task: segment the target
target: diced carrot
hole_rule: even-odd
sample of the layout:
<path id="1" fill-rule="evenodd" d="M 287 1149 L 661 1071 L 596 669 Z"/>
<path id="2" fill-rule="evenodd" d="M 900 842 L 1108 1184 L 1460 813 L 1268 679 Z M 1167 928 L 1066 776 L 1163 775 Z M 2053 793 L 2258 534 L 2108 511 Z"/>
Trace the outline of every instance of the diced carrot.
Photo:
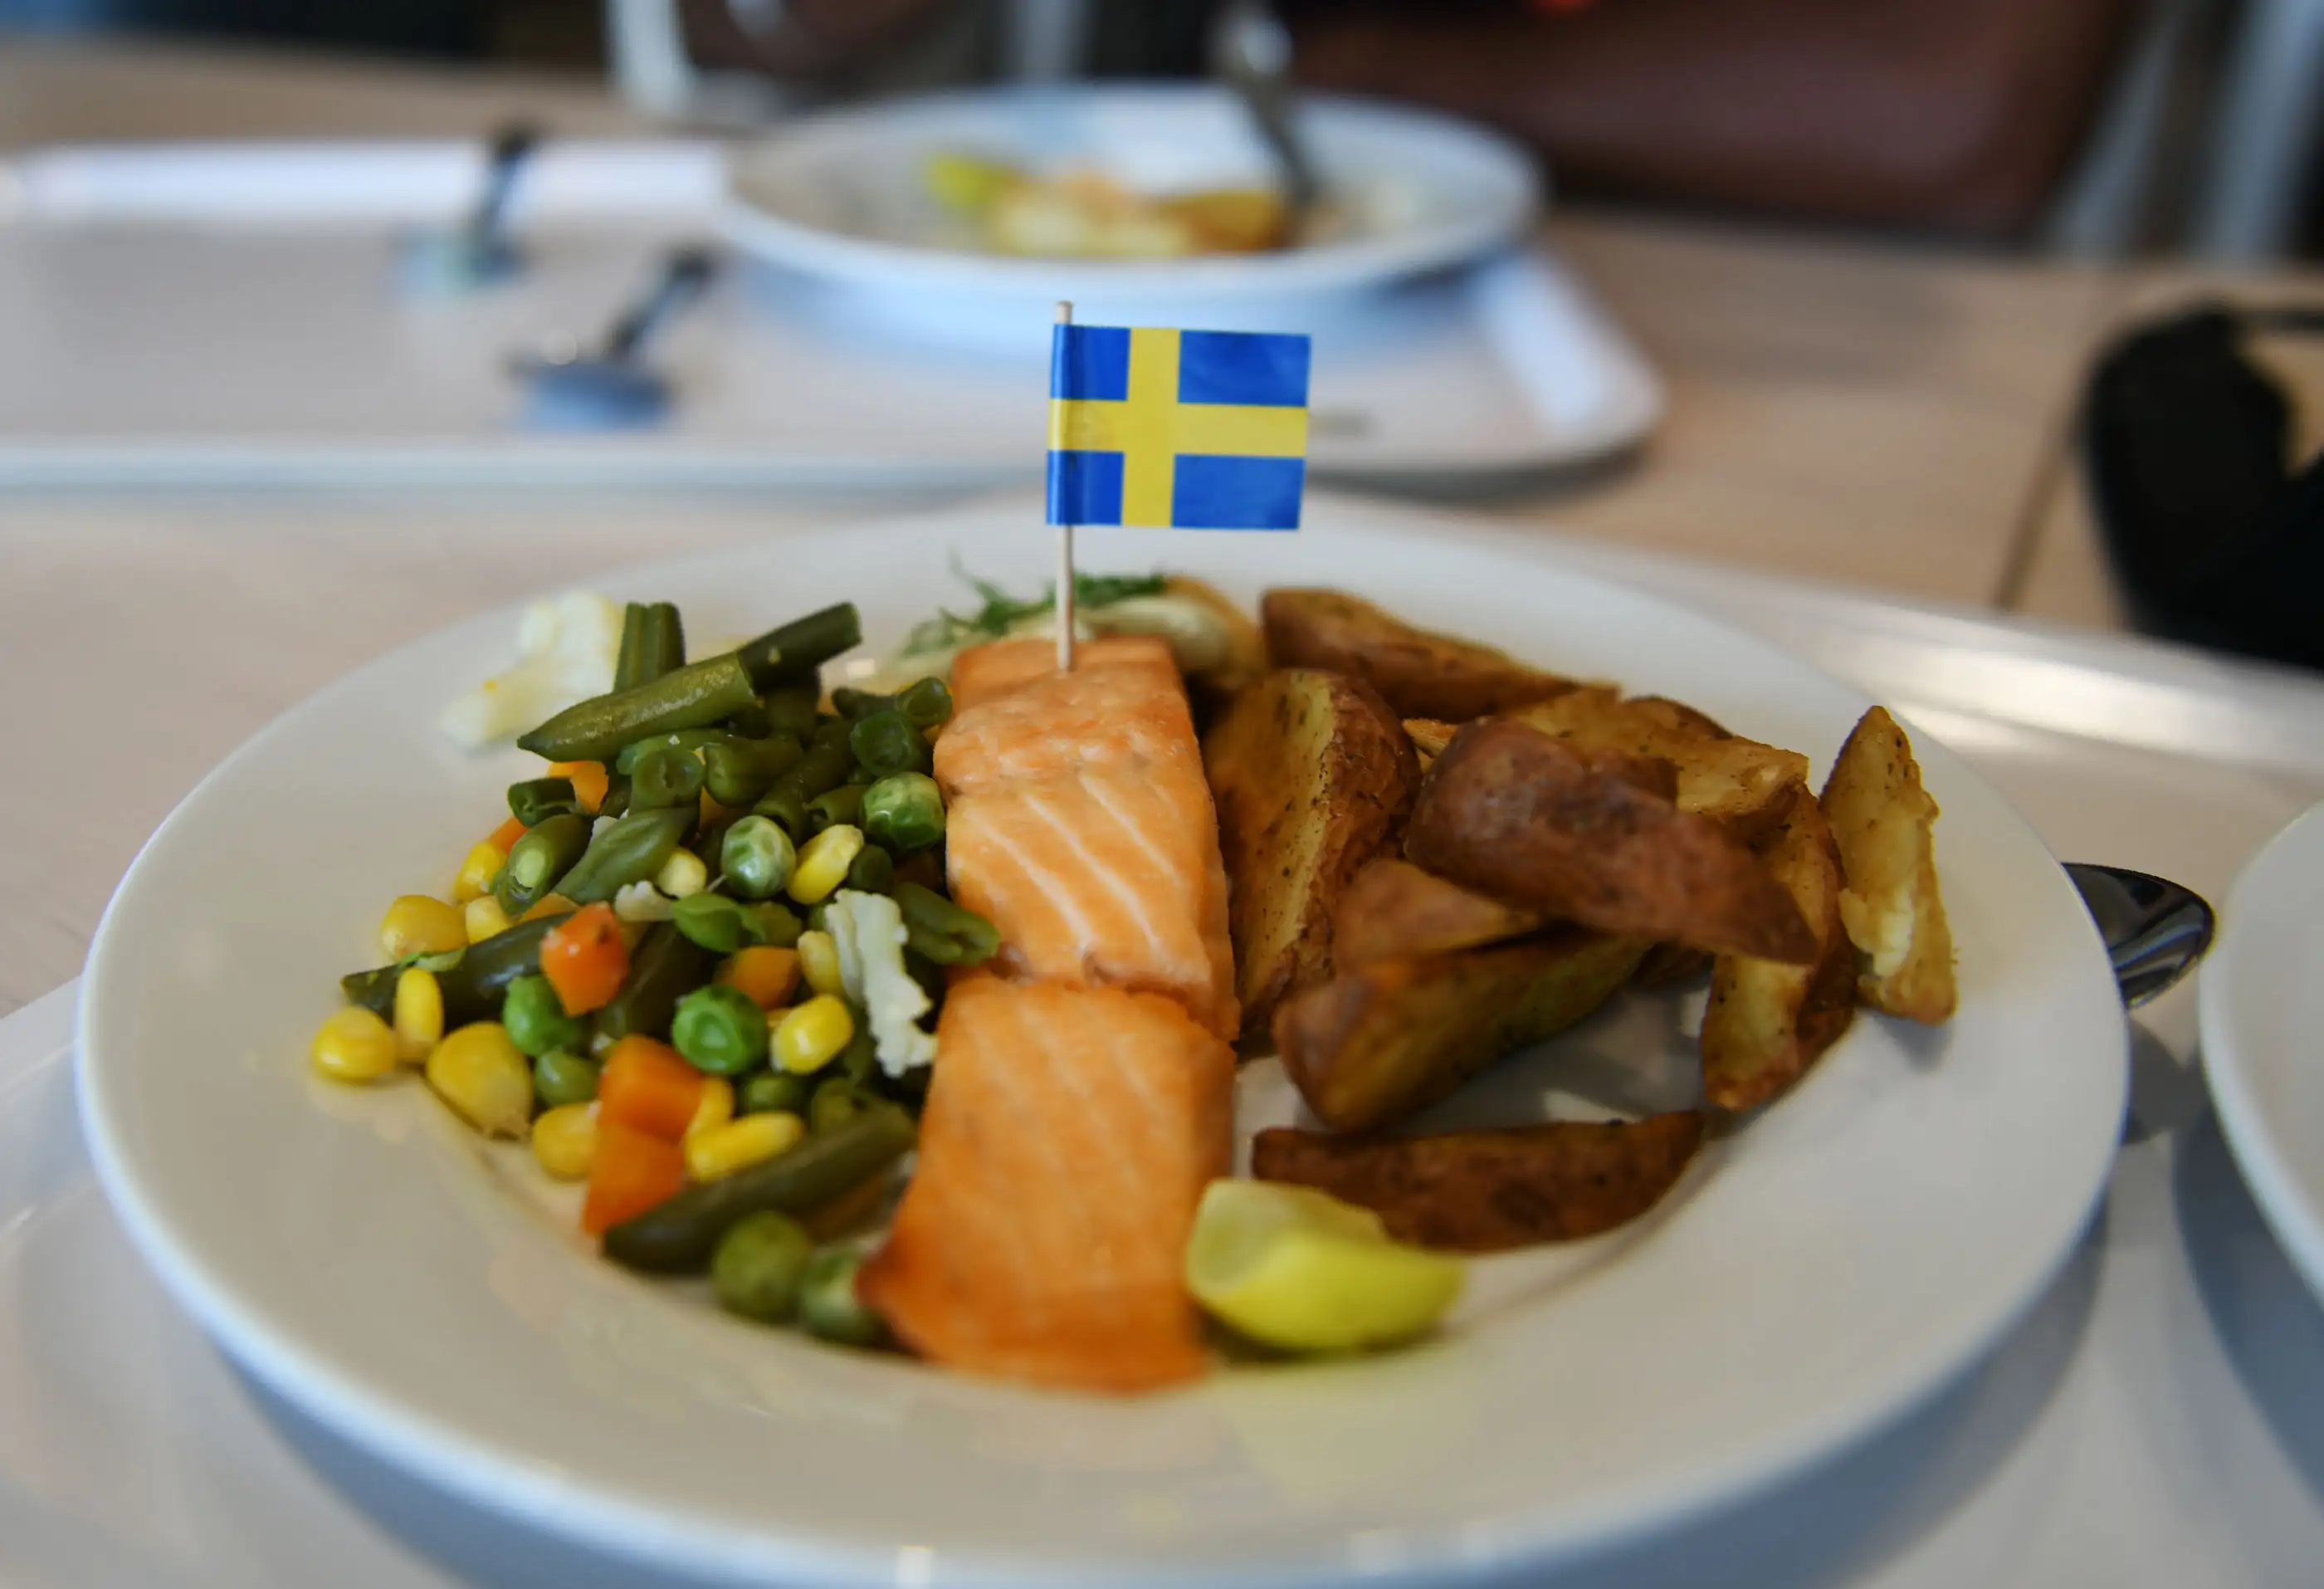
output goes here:
<path id="1" fill-rule="evenodd" d="M 527 831 L 523 823 L 512 817 L 499 826 L 486 841 L 506 854 Z"/>
<path id="2" fill-rule="evenodd" d="M 799 957 L 794 950 L 769 946 L 757 946 L 742 948 L 720 965 L 714 981 L 738 988 L 765 1011 L 779 1008 L 787 1002 L 797 987 L 800 974 Z"/>
<path id="3" fill-rule="evenodd" d="M 704 1076 L 668 1044 L 635 1033 L 618 1041 L 607 1057 L 599 1078 L 598 1099 L 601 1122 L 616 1123 L 675 1143 L 681 1141 L 695 1118 L 704 1089 Z"/>
<path id="4" fill-rule="evenodd" d="M 609 905 L 600 902 L 578 910 L 543 938 L 540 953 L 541 971 L 553 986 L 567 1014 L 578 1015 L 608 1004 L 619 992 L 629 970 L 630 954 L 618 919 Z"/>
<path id="5" fill-rule="evenodd" d="M 597 1145 L 589 1177 L 582 1216 L 582 1229 L 590 1235 L 601 1235 L 606 1229 L 658 1206 L 677 1194 L 685 1186 L 684 1151 L 674 1142 L 605 1118 L 601 1109 Z"/>
<path id="6" fill-rule="evenodd" d="M 566 778 L 572 782 L 579 806 L 585 813 L 594 816 L 598 813 L 608 790 L 610 780 L 605 765 L 601 762 L 556 762 L 549 766 L 547 776 Z"/>

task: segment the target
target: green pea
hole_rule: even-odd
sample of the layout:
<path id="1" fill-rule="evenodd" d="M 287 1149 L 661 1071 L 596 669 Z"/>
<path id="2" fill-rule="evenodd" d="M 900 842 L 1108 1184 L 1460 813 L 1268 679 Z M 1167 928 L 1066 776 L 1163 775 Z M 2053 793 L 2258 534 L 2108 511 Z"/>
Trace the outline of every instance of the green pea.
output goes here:
<path id="1" fill-rule="evenodd" d="M 908 771 L 927 771 L 932 754 L 925 734 L 899 710 L 889 707 L 859 719 L 851 731 L 849 744 L 856 761 L 876 779 Z"/>
<path id="2" fill-rule="evenodd" d="M 719 1304 L 735 1314 L 764 1323 L 780 1323 L 791 1317 L 798 1304 L 802 1284 L 814 1259 L 814 1241 L 798 1221 L 780 1212 L 764 1211 L 740 1219 L 721 1236 L 713 1255 L 710 1276 Z"/>
<path id="3" fill-rule="evenodd" d="M 791 838 L 774 820 L 756 814 L 742 818 L 727 829 L 720 848 L 720 871 L 736 895 L 756 901 L 771 898 L 787 885 L 796 866 L 796 849 Z"/>
<path id="4" fill-rule="evenodd" d="M 631 809 L 639 811 L 686 808 L 695 805 L 703 789 L 705 775 L 701 762 L 690 750 L 663 744 L 641 756 L 632 770 Z"/>
<path id="5" fill-rule="evenodd" d="M 533 1073 L 536 1092 L 543 1106 L 551 1108 L 591 1102 L 596 1095 L 600 1070 L 595 1063 L 570 1051 L 559 1049 L 542 1053 L 534 1059 Z"/>
<path id="6" fill-rule="evenodd" d="M 738 1093 L 738 1107 L 742 1113 L 771 1113 L 776 1112 L 802 1113 L 807 1105 L 810 1090 L 807 1079 L 799 1076 L 781 1071 L 765 1071 L 752 1076 L 743 1082 Z"/>
<path id="7" fill-rule="evenodd" d="M 921 772 L 903 772 L 881 779 L 865 790 L 862 802 L 862 825 L 869 838 L 894 853 L 904 854 L 927 849 L 944 838 L 945 811 L 940 790 L 934 779 Z"/>
<path id="8" fill-rule="evenodd" d="M 840 1075 L 817 1084 L 808 1105 L 807 1123 L 812 1132 L 822 1132 L 844 1123 L 878 1102 L 858 1084 Z"/>
<path id="9" fill-rule="evenodd" d="M 558 1050 L 577 1050 L 586 1040 L 586 1025 L 581 1019 L 567 1014 L 553 986 L 545 976 L 533 975 L 517 977 L 508 985 L 500 1016 L 511 1041 L 521 1052 L 536 1057 Z"/>
<path id="10" fill-rule="evenodd" d="M 874 843 L 863 847 L 851 865 L 844 886 L 858 891 L 875 893 L 884 892 L 894 884 L 895 869 L 892 858 L 886 850 Z"/>
<path id="11" fill-rule="evenodd" d="M 948 720 L 954 710 L 953 697 L 944 680 L 929 676 L 918 681 L 897 694 L 894 707 L 912 725 L 924 730 L 938 726 Z"/>
<path id="12" fill-rule="evenodd" d="M 799 1279 L 796 1305 L 799 1320 L 809 1334 L 834 1343 L 860 1346 L 874 1345 L 885 1337 L 884 1322 L 856 1296 L 856 1279 L 864 1255 L 848 1248 L 832 1248 L 817 1252 L 808 1261 Z"/>
<path id="13" fill-rule="evenodd" d="M 688 993 L 678 1002 L 671 1028 L 672 1042 L 681 1055 L 702 1072 L 723 1076 L 741 1076 L 767 1060 L 770 1035 L 765 1013 L 745 994 L 732 986 L 713 984 Z"/>

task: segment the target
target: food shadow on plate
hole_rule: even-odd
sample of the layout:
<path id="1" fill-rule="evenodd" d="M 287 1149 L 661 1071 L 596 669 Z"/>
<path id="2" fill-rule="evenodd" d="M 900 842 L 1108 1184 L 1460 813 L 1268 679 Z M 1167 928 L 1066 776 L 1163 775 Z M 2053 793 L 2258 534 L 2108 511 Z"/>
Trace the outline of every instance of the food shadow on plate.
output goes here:
<path id="1" fill-rule="evenodd" d="M 1537 1589 L 1692 1589 L 1705 1584 L 1831 1589 L 1870 1576 L 1881 1562 L 1903 1556 L 1968 1503 L 2036 1424 L 2076 1353 L 2095 1304 L 2105 1230 L 2102 1214 L 2043 1298 L 1995 1353 L 1895 1426 L 1775 1486 L 1736 1500 L 1688 1523 L 1554 1571 L 1519 1562 L 1463 1577 L 1463 1583 Z M 515 1589 L 552 1583 L 563 1589 L 709 1589 L 717 1580 L 644 1566 L 470 1504 L 346 1441 L 236 1367 L 235 1372 L 257 1411 L 325 1483 L 413 1557 L 474 1589 Z M 1443 1581 L 1434 1573 L 1372 1579 L 1383 1585 Z"/>
<path id="2" fill-rule="evenodd" d="M 2313 1496 L 2324 1497 L 2324 1313 L 2273 1233 L 2242 1178 L 2215 1114 L 2208 1114 L 2178 1134 L 2172 1163 L 2172 1193 L 2190 1271 L 2222 1351 L 2282 1452 Z"/>

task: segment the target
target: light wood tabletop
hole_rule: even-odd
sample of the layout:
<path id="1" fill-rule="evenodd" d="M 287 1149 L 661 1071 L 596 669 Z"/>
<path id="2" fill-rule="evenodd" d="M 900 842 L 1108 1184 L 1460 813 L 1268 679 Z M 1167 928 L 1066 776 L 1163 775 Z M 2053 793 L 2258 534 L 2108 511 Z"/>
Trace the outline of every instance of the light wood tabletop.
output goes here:
<path id="1" fill-rule="evenodd" d="M 1547 227 L 1638 338 L 1669 384 L 1668 420 L 1637 458 L 1518 499 L 1466 504 L 1513 522 L 1924 599 L 1989 607 L 2015 590 L 2038 611 L 2107 623 L 2102 578 L 2058 526 L 2056 457 L 2089 345 L 2116 303 L 2118 285 L 2101 271 L 1569 209 Z M 893 501 L 781 502 L 715 494 L 310 493 L 0 494 L 0 738 L 14 753 L 0 800 L 0 1013 L 75 974 L 110 889 L 147 834 L 207 768 L 279 711 L 360 661 L 464 614 L 640 558 L 734 544 L 790 526 L 896 508 Z M 559 132 L 616 133 L 641 124 L 593 85 L 261 54 L 10 45 L 0 51 L 0 144 L 114 138 L 473 134 L 519 111 Z"/>

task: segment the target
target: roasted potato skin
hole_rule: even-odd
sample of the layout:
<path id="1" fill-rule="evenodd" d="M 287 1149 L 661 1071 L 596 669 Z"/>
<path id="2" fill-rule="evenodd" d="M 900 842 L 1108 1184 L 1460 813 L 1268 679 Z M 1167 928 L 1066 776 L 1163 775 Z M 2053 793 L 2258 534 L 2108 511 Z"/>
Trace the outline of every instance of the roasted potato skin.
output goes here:
<path id="1" fill-rule="evenodd" d="M 1567 927 L 1496 947 L 1440 955 L 1401 956 L 1341 969 L 1330 981 L 1284 1002 L 1276 1012 L 1272 1031 L 1284 1068 L 1314 1114 L 1333 1130 L 1360 1132 L 1390 1123 L 1443 1096 L 1518 1047 L 1567 1029 L 1600 1006 L 1634 970 L 1648 944 Z"/>
<path id="2" fill-rule="evenodd" d="M 1230 882 L 1229 914 L 1245 1033 L 1263 1032 L 1284 997 L 1328 979 L 1333 968 L 1331 922 L 1340 897 L 1359 868 L 1393 841 L 1407 815 L 1420 776 L 1416 757 L 1394 713 L 1361 681 L 1320 670 L 1277 670 L 1237 694 L 1204 737 L 1204 763 L 1217 807 L 1222 852 Z"/>
<path id="3" fill-rule="evenodd" d="M 1572 689 L 1573 681 L 1526 666 L 1489 646 L 1414 627 L 1362 598 L 1328 589 L 1277 588 L 1263 594 L 1260 619 L 1270 658 L 1277 667 L 1318 668 L 1355 676 L 1373 686 L 1400 716 L 1462 722 Z"/>
<path id="4" fill-rule="evenodd" d="M 1681 942 L 1699 948 L 1809 965 L 1820 947 L 1787 891 L 1766 873 L 1748 847 L 1709 818 L 1683 811 L 1641 781 L 1657 763 L 1608 752 L 1593 754 L 1514 719 L 1491 719 L 1466 725 L 1430 766 L 1406 836 L 1406 857 L 1427 871 L 1507 902 L 1618 936 Z"/>
<path id="5" fill-rule="evenodd" d="M 1535 931 L 1545 924 L 1540 913 L 1513 907 L 1434 876 L 1404 861 L 1382 855 L 1367 863 L 1353 877 L 1335 910 L 1332 949 L 1335 965 L 1354 965 L 1402 956 L 1442 954 L 1503 940 Z"/>
<path id="6" fill-rule="evenodd" d="M 1659 697 L 1623 698 L 1611 689 L 1590 688 L 1519 707 L 1509 716 L 1588 753 L 1618 752 L 1667 760 L 1677 769 L 1676 805 L 1683 810 L 1714 820 L 1748 844 L 1781 823 L 1793 790 L 1806 786 L 1809 766 L 1803 755 L 1729 734 L 1715 721 L 1691 707 Z"/>
<path id="7" fill-rule="evenodd" d="M 1348 1138 L 1290 1129 L 1264 1130 L 1253 1142 L 1253 1173 L 1258 1178 L 1306 1185 L 1378 1213 L 1390 1235 L 1430 1248 L 1487 1252 L 1594 1235 L 1632 1220 L 1654 1206 L 1676 1184 L 1702 1144 L 1704 1125 L 1698 1113 L 1687 1111 L 1654 1115 L 1633 1122 L 1560 1122 L 1399 1139 Z"/>
<path id="8" fill-rule="evenodd" d="M 1819 939 L 1820 956 L 1812 967 L 1728 955 L 1716 957 L 1701 1038 L 1704 1101 L 1720 1109 L 1738 1113 L 1759 1106 L 1786 1088 L 1847 1030 L 1856 1006 L 1857 952 L 1842 924 L 1840 855 L 1815 797 L 1798 790 L 1784 825 L 1761 845 L 1762 857 L 1771 874 L 1788 890 Z"/>
<path id="9" fill-rule="evenodd" d="M 1845 885 L 1839 902 L 1844 926 L 1858 952 L 1858 993 L 1864 1002 L 1890 1014 L 1929 1023 L 1949 1021 L 1958 1002 L 1952 946 L 1934 862 L 1933 827 L 1940 811 L 1924 790 L 1908 737 L 1884 708 L 1875 706 L 1863 716 L 1838 756 L 1822 794 L 1821 807 L 1837 845 Z"/>

